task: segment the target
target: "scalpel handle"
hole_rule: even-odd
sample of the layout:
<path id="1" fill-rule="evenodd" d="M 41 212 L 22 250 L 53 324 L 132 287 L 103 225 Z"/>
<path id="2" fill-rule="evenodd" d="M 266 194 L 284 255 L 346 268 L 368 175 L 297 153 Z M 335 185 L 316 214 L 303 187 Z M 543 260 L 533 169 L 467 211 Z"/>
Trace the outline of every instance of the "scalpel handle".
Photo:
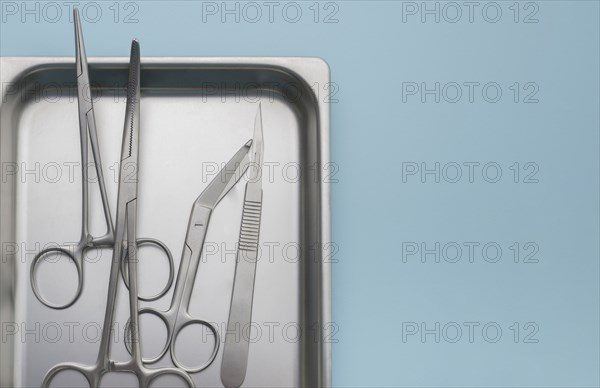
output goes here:
<path id="1" fill-rule="evenodd" d="M 240 335 L 250 327 L 252 315 L 252 307 L 258 249 L 258 245 L 262 206 L 262 189 L 249 182 L 246 187 L 236 264 L 232 297 L 225 341 L 221 369 L 221 380 L 226 388 L 236 388 L 241 386 L 245 378 L 246 373 L 249 349 L 248 336 Z"/>

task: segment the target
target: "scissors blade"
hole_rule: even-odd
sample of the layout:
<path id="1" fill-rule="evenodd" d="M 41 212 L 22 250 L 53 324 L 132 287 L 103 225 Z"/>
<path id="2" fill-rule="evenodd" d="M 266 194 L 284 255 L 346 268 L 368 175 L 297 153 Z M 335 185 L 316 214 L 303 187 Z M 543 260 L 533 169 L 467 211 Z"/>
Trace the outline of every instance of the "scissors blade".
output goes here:
<path id="1" fill-rule="evenodd" d="M 134 39 L 131 44 L 131 48 L 129 70 L 129 77 L 127 89 L 126 113 L 125 120 L 121 159 L 123 161 L 130 158 L 137 163 L 138 148 L 139 142 L 139 129 L 140 123 L 139 119 L 140 111 L 140 51 L 138 39 Z"/>
<path id="2" fill-rule="evenodd" d="M 220 201 L 231 189 L 235 184 L 243 175 L 249 165 L 249 152 L 254 141 L 250 140 L 242 146 L 220 171 L 218 175 L 214 178 L 200 195 L 196 201 L 197 204 L 207 208 L 213 209 Z"/>
<path id="3" fill-rule="evenodd" d="M 249 167 L 252 167 L 258 175 L 262 167 L 263 141 L 263 133 L 262 118 L 261 105 L 259 101 L 259 108 L 256 115 L 253 137 L 247 144 L 252 144 L 249 153 L 250 157 L 245 157 L 235 172 L 236 180 L 230 180 L 227 186 L 223 191 L 217 202 L 218 203 L 229 191 L 235 184 Z"/>
<path id="4" fill-rule="evenodd" d="M 77 78 L 83 77 L 82 81 L 89 81 L 88 70 L 88 66 L 84 43 L 83 40 L 83 35 L 81 25 L 79 10 L 76 7 L 73 12 L 74 16 L 75 33 L 76 47 L 76 60 Z"/>

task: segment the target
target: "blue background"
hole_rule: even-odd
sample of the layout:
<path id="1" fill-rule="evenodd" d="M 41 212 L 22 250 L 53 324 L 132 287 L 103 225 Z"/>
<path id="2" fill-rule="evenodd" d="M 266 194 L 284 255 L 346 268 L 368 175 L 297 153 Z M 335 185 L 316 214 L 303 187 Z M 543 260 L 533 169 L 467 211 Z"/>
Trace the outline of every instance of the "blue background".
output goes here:
<path id="1" fill-rule="evenodd" d="M 516 22 L 514 1 L 478 2 L 471 22 L 462 1 L 458 2 L 463 17 L 453 24 L 456 8 L 439 1 L 439 23 L 432 14 L 410 13 L 424 4 L 395 1 L 344 1 L 316 4 L 320 11 L 315 23 L 314 2 L 297 1 L 303 15 L 293 24 L 294 9 L 288 9 L 287 21 L 281 11 L 287 2 L 280 2 L 271 23 L 265 14 L 253 24 L 254 13 L 244 13 L 240 2 L 240 18 L 202 13 L 220 2 L 170 1 L 120 2 L 116 23 L 113 2 L 98 2 L 103 12 L 96 22 L 92 7 L 84 29 L 89 56 L 128 56 L 129 38 L 139 37 L 146 56 L 320 56 L 329 63 L 336 91 L 332 105 L 332 160 L 340 167 L 332 188 L 333 241 L 340 246 L 333 265 L 333 318 L 339 329 L 334 337 L 333 380 L 334 386 L 475 386 L 480 387 L 539 386 L 599 387 L 599 256 L 599 27 L 600 9 L 598 1 L 553 1 L 519 2 Z M 40 21 L 23 13 L 21 2 L 2 1 L 1 56 L 73 56 L 72 27 L 67 7 L 61 6 L 62 16 L 40 7 Z M 481 88 L 492 81 L 503 90 L 499 102 L 486 102 Z M 440 82 L 439 103 L 432 94 L 406 94 L 411 85 L 432 89 Z M 439 253 L 408 255 L 407 248 L 425 248 L 432 249 L 439 243 Z M 502 256 L 493 264 L 494 251 L 480 252 L 487 243 L 502 248 Z M 480 83 L 470 103 L 464 82 Z M 531 263 L 522 263 L 528 249 L 539 248 Z M 423 168 L 434 169 L 439 162 L 439 183 L 434 174 L 420 175 Z M 465 243 L 479 244 L 470 263 Z M 456 245 L 463 247 L 458 263 L 447 262 L 454 255 Z M 421 336 L 423 328 L 434 330 L 439 322 L 439 343 L 434 333 Z M 462 97 L 453 104 L 455 83 L 461 85 Z M 519 242 L 521 259 L 515 264 L 513 243 Z M 475 332 L 471 341 L 465 322 L 474 322 Z M 465 163 L 477 163 L 471 181 Z M 134 10 L 133 23 L 124 23 L 124 17 Z M 18 13 L 6 12 L 10 3 L 19 7 Z M 497 22 L 491 22 L 498 7 L 503 11 Z M 520 91 L 516 103 L 513 85 L 518 82 Z M 462 177 L 454 179 L 457 165 L 461 167 Z M 498 166 L 503 175 L 492 184 Z M 530 91 L 537 102 L 524 102 Z M 405 174 L 415 166 L 420 170 L 414 175 Z M 494 342 L 496 326 L 503 334 Z M 456 326 L 462 329 L 462 337 L 456 338 Z M 515 161 L 521 174 L 515 178 Z M 436 1 L 425 5 L 434 10 Z"/>

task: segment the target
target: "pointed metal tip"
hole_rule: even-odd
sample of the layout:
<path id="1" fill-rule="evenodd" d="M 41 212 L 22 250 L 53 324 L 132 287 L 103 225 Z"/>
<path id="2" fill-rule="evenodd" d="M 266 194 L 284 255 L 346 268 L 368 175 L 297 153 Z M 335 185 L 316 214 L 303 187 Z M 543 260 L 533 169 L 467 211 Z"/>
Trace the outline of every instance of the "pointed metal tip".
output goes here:
<path id="1" fill-rule="evenodd" d="M 260 118 L 262 118 L 262 106 L 260 101 L 259 103 L 256 115 L 257 119 Z"/>
<path id="2" fill-rule="evenodd" d="M 259 107 L 258 107 L 255 119 L 255 125 L 253 137 L 253 140 L 257 141 L 258 140 L 262 140 L 262 134 L 263 130 L 262 125 L 262 113 L 261 104 L 259 101 Z"/>
<path id="3" fill-rule="evenodd" d="M 78 39 L 78 45 L 81 38 L 82 33 L 81 28 L 81 24 L 79 11 L 76 7 L 73 11 L 74 21 L 76 35 L 77 41 Z"/>
<path id="4" fill-rule="evenodd" d="M 243 176 L 249 167 L 249 154 L 253 141 L 249 140 L 244 144 L 219 172 L 218 179 L 216 176 L 211 182 L 205 191 L 203 191 L 197 201 L 201 201 L 205 207 L 214 208 L 221 200 Z M 219 195 L 218 196 L 215 201 L 215 195 Z"/>
<path id="5" fill-rule="evenodd" d="M 131 46 L 130 56 L 129 73 L 129 81 L 128 96 L 128 100 L 135 101 L 138 94 L 140 77 L 139 71 L 140 67 L 140 54 L 139 43 L 137 40 L 133 40 Z"/>
<path id="6" fill-rule="evenodd" d="M 133 40 L 131 47 L 128 79 L 127 92 L 127 102 L 125 124 L 124 143 L 123 143 L 121 160 L 125 160 L 133 155 L 137 155 L 138 145 L 139 117 L 140 89 L 140 53 L 137 41 Z"/>
<path id="7" fill-rule="evenodd" d="M 85 68 L 87 68 L 87 61 L 85 51 L 85 46 L 84 46 L 82 29 L 80 19 L 79 10 L 75 7 L 73 11 L 74 19 L 76 51 L 76 64 L 77 78 L 83 73 Z"/>
<path id="8" fill-rule="evenodd" d="M 255 123 L 253 135 L 253 141 L 252 146 L 250 151 L 251 155 L 250 158 L 252 163 L 262 165 L 263 141 L 263 134 L 262 113 L 261 104 L 259 101 L 259 105 L 255 119 Z"/>
<path id="9" fill-rule="evenodd" d="M 140 61 L 140 48 L 139 41 L 135 39 L 133 39 L 131 44 L 130 59 L 130 68 L 136 67 L 135 68 L 139 67 Z"/>
<path id="10" fill-rule="evenodd" d="M 260 101 L 259 103 L 256 115 L 256 120 L 261 120 L 262 122 L 262 106 Z"/>

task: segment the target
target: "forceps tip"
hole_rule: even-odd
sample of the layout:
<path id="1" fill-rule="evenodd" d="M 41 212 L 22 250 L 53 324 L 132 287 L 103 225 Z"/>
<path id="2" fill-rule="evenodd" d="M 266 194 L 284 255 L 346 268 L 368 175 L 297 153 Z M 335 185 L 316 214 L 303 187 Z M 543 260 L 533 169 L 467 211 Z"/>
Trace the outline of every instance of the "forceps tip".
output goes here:
<path id="1" fill-rule="evenodd" d="M 77 7 L 76 6 L 73 10 L 74 21 L 75 29 L 75 33 L 78 45 L 82 44 L 82 34 L 80 16 L 79 11 Z"/>
<path id="2" fill-rule="evenodd" d="M 131 43 L 131 56 L 130 61 L 132 60 L 136 62 L 134 62 L 134 66 L 138 66 L 139 62 L 140 52 L 140 46 L 138 38 L 134 38 Z"/>
<path id="3" fill-rule="evenodd" d="M 73 8 L 74 22 L 75 32 L 76 54 L 76 65 L 77 77 L 81 76 L 87 67 L 87 62 L 83 40 L 83 36 L 81 24 L 79 11 L 77 7 Z"/>

